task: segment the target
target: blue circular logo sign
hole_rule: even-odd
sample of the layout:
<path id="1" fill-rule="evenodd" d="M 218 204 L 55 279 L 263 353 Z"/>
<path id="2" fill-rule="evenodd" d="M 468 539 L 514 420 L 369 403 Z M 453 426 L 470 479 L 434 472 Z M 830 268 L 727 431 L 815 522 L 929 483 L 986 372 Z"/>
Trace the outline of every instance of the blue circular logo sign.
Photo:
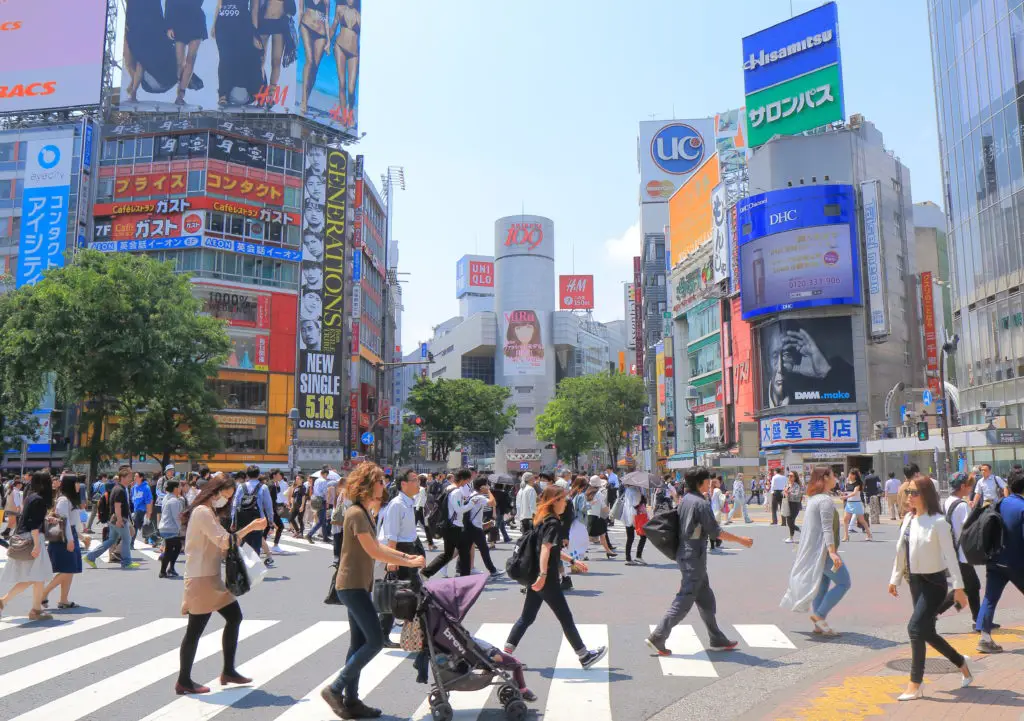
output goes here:
<path id="1" fill-rule="evenodd" d="M 674 123 L 664 127 L 653 137 L 651 145 L 651 157 L 655 164 L 664 172 L 675 175 L 684 175 L 692 172 L 699 167 L 705 156 L 705 145 L 703 137 L 696 129 L 686 123 Z"/>
<path id="2" fill-rule="evenodd" d="M 368 432 L 364 432 L 361 437 L 361 442 L 365 445 L 369 445 L 373 443 L 375 439 L 374 434 Z"/>
<path id="3" fill-rule="evenodd" d="M 53 168 L 60 162 L 61 156 L 59 148 L 54 145 L 45 145 L 40 151 L 37 158 L 39 165 L 44 169 L 48 170 Z"/>

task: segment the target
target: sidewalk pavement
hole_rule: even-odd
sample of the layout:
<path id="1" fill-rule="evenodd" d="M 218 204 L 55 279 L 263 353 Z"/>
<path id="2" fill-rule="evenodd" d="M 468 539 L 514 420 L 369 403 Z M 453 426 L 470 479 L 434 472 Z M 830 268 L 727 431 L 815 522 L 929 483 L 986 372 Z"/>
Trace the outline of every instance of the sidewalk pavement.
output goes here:
<path id="1" fill-rule="evenodd" d="M 961 674 L 948 661 L 928 647 L 923 699 L 900 703 L 895 698 L 905 690 L 909 675 L 910 650 L 908 645 L 873 653 L 866 658 L 828 675 L 798 692 L 763 718 L 778 721 L 854 721 L 867 718 L 876 719 L 944 721 L 955 719 L 983 719 L 987 721 L 1017 721 L 1024 718 L 1024 686 L 1020 683 L 1024 675 L 1024 624 L 993 633 L 993 639 L 1004 648 L 1004 653 L 985 656 L 976 652 L 977 634 L 945 634 L 946 639 L 962 654 L 969 657 L 974 683 L 967 689 L 960 689 Z"/>

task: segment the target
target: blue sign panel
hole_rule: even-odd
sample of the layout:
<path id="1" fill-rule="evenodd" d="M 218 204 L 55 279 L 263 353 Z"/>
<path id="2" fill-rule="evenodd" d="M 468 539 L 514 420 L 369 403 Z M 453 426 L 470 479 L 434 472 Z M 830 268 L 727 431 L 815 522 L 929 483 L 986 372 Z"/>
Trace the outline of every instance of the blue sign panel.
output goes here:
<path id="1" fill-rule="evenodd" d="M 274 247 L 270 247 L 248 242 L 211 238 L 195 235 L 182 237 L 119 241 L 103 241 L 93 242 L 90 247 L 101 252 L 138 252 L 179 249 L 208 248 L 249 255 L 293 262 L 299 262 L 301 258 L 301 251 Z"/>
<path id="2" fill-rule="evenodd" d="M 836 4 L 831 2 L 744 38 L 742 42 L 745 94 L 748 95 L 824 67 L 840 63 L 840 52 L 838 32 L 838 13 Z"/>
<path id="3" fill-rule="evenodd" d="M 361 248 L 353 248 L 353 265 L 352 278 L 353 282 L 357 282 L 361 281 L 361 275 L 362 257 L 363 253 Z"/>
<path id="4" fill-rule="evenodd" d="M 24 184 L 16 284 L 17 288 L 37 283 L 49 267 L 64 267 L 69 209 L 73 138 L 69 136 L 50 140 L 32 140 L 27 143 L 27 160 Z"/>
<path id="5" fill-rule="evenodd" d="M 932 402 L 932 394 L 930 390 L 924 390 L 922 396 L 922 401 L 925 406 L 930 406 Z"/>
<path id="6" fill-rule="evenodd" d="M 375 439 L 374 433 L 366 432 L 361 435 L 360 441 L 365 445 L 372 445 Z"/>
<path id="7" fill-rule="evenodd" d="M 691 173 L 699 167 L 705 158 L 706 151 L 703 137 L 697 129 L 687 123 L 673 123 L 662 128 L 652 139 L 651 156 L 654 162 L 662 171 L 675 175 L 683 175 Z"/>
<path id="8" fill-rule="evenodd" d="M 428 343 L 421 343 L 420 351 L 421 359 L 428 359 Z"/>
<path id="9" fill-rule="evenodd" d="M 94 132 L 92 123 L 86 119 L 84 129 L 84 133 L 82 151 L 82 164 L 84 172 L 89 173 L 92 167 L 93 139 Z"/>
<path id="10" fill-rule="evenodd" d="M 762 449 L 793 447 L 816 447 L 855 446 L 859 444 L 857 414 L 827 414 L 800 416 L 778 416 L 759 419 L 760 445 Z"/>
<path id="11" fill-rule="evenodd" d="M 857 248 L 856 195 L 851 185 L 818 185 L 788 188 L 750 196 L 737 204 L 737 240 L 739 260 L 742 318 L 746 320 L 755 316 L 800 308 L 861 303 L 860 270 Z"/>

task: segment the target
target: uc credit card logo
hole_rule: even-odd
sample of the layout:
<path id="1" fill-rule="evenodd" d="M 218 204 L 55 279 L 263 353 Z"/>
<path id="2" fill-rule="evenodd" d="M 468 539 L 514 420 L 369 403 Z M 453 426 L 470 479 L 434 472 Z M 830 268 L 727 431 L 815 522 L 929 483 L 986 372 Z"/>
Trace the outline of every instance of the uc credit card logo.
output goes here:
<path id="1" fill-rule="evenodd" d="M 705 156 L 705 146 L 703 137 L 696 129 L 686 123 L 674 123 L 664 127 L 652 138 L 651 156 L 655 164 L 667 174 L 682 175 L 690 173 L 699 167 Z"/>

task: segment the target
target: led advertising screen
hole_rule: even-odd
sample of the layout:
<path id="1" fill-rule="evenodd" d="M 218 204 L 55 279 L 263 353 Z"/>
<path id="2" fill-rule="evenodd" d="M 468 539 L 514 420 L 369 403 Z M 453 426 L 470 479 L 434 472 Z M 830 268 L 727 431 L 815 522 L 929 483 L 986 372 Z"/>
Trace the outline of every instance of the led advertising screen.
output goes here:
<path id="1" fill-rule="evenodd" d="M 859 266 L 856 237 L 856 209 L 854 189 L 847 185 L 793 187 L 750 196 L 737 204 L 740 283 L 743 319 L 799 308 L 844 304 L 859 304 L 861 300 Z"/>
<path id="2" fill-rule="evenodd" d="M 542 314 L 531 310 L 515 310 L 504 313 L 504 340 L 503 349 L 504 363 L 503 372 L 506 377 L 517 376 L 545 376 L 545 350 L 543 336 Z"/>
<path id="3" fill-rule="evenodd" d="M 101 1 L 35 0 L 5 0 L 0 6 L 0 113 L 31 112 L 62 108 L 96 105 L 100 103 L 106 14 L 106 3 Z"/>
<path id="4" fill-rule="evenodd" d="M 179 0 L 178 0 L 126 0 L 120 109 L 138 112 L 199 111 L 296 113 L 354 134 L 357 122 L 361 0 Z M 102 34 L 96 45 L 102 51 Z"/>
<path id="5" fill-rule="evenodd" d="M 761 363 L 762 409 L 801 405 L 849 403 L 856 402 L 855 378 L 853 360 L 852 322 L 849 316 L 786 319 L 761 327 L 759 333 Z"/>

